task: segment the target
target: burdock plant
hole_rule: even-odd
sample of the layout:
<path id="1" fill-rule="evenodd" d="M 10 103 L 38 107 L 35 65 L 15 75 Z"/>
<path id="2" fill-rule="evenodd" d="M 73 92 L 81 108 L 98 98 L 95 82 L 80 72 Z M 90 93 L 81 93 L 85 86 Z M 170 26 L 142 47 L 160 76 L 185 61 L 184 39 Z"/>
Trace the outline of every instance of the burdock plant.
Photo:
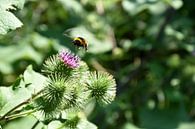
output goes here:
<path id="1" fill-rule="evenodd" d="M 31 71 L 33 70 L 28 70 L 24 74 L 18 81 L 16 84 L 9 88 L 0 88 L 0 97 L 6 99 L 1 99 L 0 112 L 0 124 L 13 119 L 31 114 L 33 114 L 38 120 L 32 128 L 36 127 L 37 123 L 42 122 L 50 128 L 54 129 L 57 128 L 65 128 L 94 129 L 94 125 L 87 121 L 84 112 L 88 103 L 95 101 L 99 104 L 104 105 L 111 103 L 114 99 L 116 94 L 116 84 L 115 80 L 112 75 L 106 72 L 100 71 L 90 71 L 86 63 L 83 61 L 76 55 L 69 51 L 63 50 L 57 54 L 52 56 L 45 60 L 42 71 L 42 75 Z M 21 97 L 25 92 L 26 97 L 25 99 Z M 19 98 L 19 100 L 14 101 L 15 98 Z M 8 107 L 10 104 L 12 107 Z M 3 97 L 7 95 L 8 97 Z M 13 96 L 13 98 L 9 97 Z M 10 102 L 8 98 L 10 98 Z M 8 103 L 4 105 L 4 103 Z"/>
<path id="2" fill-rule="evenodd" d="M 50 57 L 45 61 L 44 65 L 43 72 L 48 78 L 48 82 L 43 91 L 41 96 L 36 100 L 36 104 L 39 110 L 43 113 L 46 118 L 50 120 L 57 119 L 63 121 L 62 115 L 64 112 L 74 114 L 70 119 L 65 118 L 64 125 L 71 125 L 71 128 L 76 128 L 79 122 L 79 118 L 77 115 L 77 113 L 83 110 L 88 102 L 93 99 L 99 103 L 103 104 L 107 104 L 111 103 L 114 99 L 116 94 L 116 83 L 112 75 L 106 72 L 100 71 L 89 71 L 88 67 L 78 56 L 73 54 L 69 51 L 62 50 L 56 55 Z"/>

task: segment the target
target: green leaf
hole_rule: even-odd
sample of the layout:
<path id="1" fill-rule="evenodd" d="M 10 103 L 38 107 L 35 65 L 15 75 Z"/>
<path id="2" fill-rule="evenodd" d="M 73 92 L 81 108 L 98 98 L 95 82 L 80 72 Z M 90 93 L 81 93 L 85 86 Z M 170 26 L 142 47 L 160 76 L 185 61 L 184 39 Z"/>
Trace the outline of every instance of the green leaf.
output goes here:
<path id="1" fill-rule="evenodd" d="M 64 7 L 66 9 L 70 10 L 79 14 L 79 13 L 84 12 L 84 11 L 80 3 L 75 0 L 68 1 L 66 0 L 58 0 Z"/>
<path id="2" fill-rule="evenodd" d="M 36 51 L 28 44 L 25 42 L 29 42 L 29 40 L 25 40 L 18 45 L 14 45 L 7 47 L 8 46 L 4 47 L 5 46 L 1 47 L 0 48 L 0 71 L 5 74 L 8 74 L 13 72 L 14 70 L 13 65 L 12 67 L 13 63 L 14 63 L 19 60 L 30 60 L 34 61 L 38 64 L 40 64 L 42 62 L 42 58 L 40 54 Z M 6 55 L 9 55 L 9 58 L 5 58 Z"/>
<path id="3" fill-rule="evenodd" d="M 179 124 L 180 123 L 187 120 L 188 119 L 184 107 L 180 106 L 182 107 L 176 108 L 176 107 L 171 109 L 159 110 L 154 110 L 142 109 L 140 113 L 140 116 L 141 128 L 152 129 L 160 129 L 158 128 L 165 129 L 176 129 Z"/>
<path id="4" fill-rule="evenodd" d="M 24 5 L 25 1 L 26 0 L 1 0 L 0 3 L 0 8 L 4 10 L 11 9 L 17 9 L 14 7 L 20 8 L 18 9 L 22 9 Z"/>
<path id="5" fill-rule="evenodd" d="M 195 127 L 195 122 L 182 122 L 184 123 L 180 123 L 178 129 L 194 129 Z"/>
<path id="6" fill-rule="evenodd" d="M 38 92 L 43 89 L 43 88 L 46 83 L 46 77 L 42 75 L 41 74 L 34 71 L 33 72 L 32 66 L 29 66 L 24 73 L 24 80 L 25 84 L 30 85 L 25 87 L 29 89 L 27 90 L 30 90 L 30 92 L 34 93 Z"/>
<path id="7" fill-rule="evenodd" d="M 90 122 L 86 120 L 82 119 L 81 119 L 77 126 L 78 129 L 97 129 L 97 126 Z"/>
<path id="8" fill-rule="evenodd" d="M 149 10 L 152 14 L 160 14 L 166 9 L 166 5 L 161 1 L 154 0 L 150 2 L 149 2 L 145 0 L 141 1 L 137 1 L 123 0 L 122 2 L 122 6 L 126 12 L 130 15 L 134 16 L 140 13 L 145 10 Z"/>
<path id="9" fill-rule="evenodd" d="M 12 109 L 18 105 L 26 100 L 26 99 L 31 97 L 31 94 L 29 94 L 27 89 L 25 88 L 19 88 L 15 90 L 12 89 L 12 87 L 0 87 L 0 93 L 1 99 L 0 116 L 2 116 L 9 112 Z M 21 81 L 19 85 L 22 87 L 24 87 L 24 82 Z"/>
<path id="10" fill-rule="evenodd" d="M 47 129 L 56 129 L 61 127 L 62 125 L 62 123 L 61 122 L 56 120 L 56 121 L 49 122 L 51 123 L 49 124 Z M 61 129 L 63 129 L 62 127 Z"/>
<path id="11" fill-rule="evenodd" d="M 31 98 L 33 97 L 31 96 L 35 94 L 38 92 L 44 87 L 44 83 L 46 83 L 46 77 L 45 77 L 42 75 L 33 71 L 31 66 L 30 65 L 24 73 L 23 77 L 24 78 L 20 80 L 20 82 L 19 84 L 17 79 L 16 83 L 19 85 L 14 84 L 14 89 L 13 86 L 7 87 L 0 87 L 0 103 L 1 101 L 0 108 L 0 116 L 2 116 L 9 112 L 12 109 L 18 105 Z"/>
<path id="12" fill-rule="evenodd" d="M 31 129 L 36 122 L 37 120 L 36 118 L 30 115 L 16 120 L 14 121 L 12 121 L 8 123 L 4 126 L 2 127 L 5 129 L 20 129 L 18 128 L 25 129 Z M 35 129 L 44 129 L 44 125 L 40 122 L 36 127 Z"/>
<path id="13" fill-rule="evenodd" d="M 16 7 L 21 9 L 23 7 L 25 0 L 1 0 L 0 3 L 0 34 L 6 34 L 9 30 L 13 30 L 17 28 L 22 26 L 23 25 L 20 20 L 16 17 L 10 12 L 7 10 L 16 10 L 15 6 Z"/>
<path id="14" fill-rule="evenodd" d="M 181 0 L 165 0 L 167 3 L 171 5 L 174 9 L 178 9 L 182 7 L 183 5 L 183 1 Z"/>
<path id="15" fill-rule="evenodd" d="M 76 129 L 97 129 L 97 126 L 90 122 L 84 119 L 81 119 L 78 124 Z M 50 124 L 48 125 L 48 129 L 60 129 L 58 128 L 63 129 L 69 129 L 69 127 L 65 127 L 64 124 L 59 121 L 54 121 L 50 122 Z"/>
<path id="16" fill-rule="evenodd" d="M 126 123 L 122 129 L 141 129 L 137 127 L 136 126 L 129 122 L 127 123 Z"/>

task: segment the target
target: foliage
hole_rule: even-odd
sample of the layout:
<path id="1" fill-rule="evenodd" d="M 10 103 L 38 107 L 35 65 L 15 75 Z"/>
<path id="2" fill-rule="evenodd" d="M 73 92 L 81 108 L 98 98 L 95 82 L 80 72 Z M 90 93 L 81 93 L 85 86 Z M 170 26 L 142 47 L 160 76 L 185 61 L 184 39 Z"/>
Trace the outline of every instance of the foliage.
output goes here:
<path id="1" fill-rule="evenodd" d="M 52 56 L 47 59 L 44 65 L 44 70 L 45 76 L 44 76 L 33 71 L 31 66 L 24 73 L 12 86 L 8 87 L 0 87 L 1 104 L 0 107 L 0 119 L 1 125 L 13 119 L 24 116 L 33 114 L 39 121 L 45 123 L 50 128 L 49 124 L 57 120 L 60 122 L 55 128 L 79 128 L 83 129 L 89 126 L 92 128 L 96 128 L 96 126 L 81 117 L 79 117 L 78 113 L 83 111 L 85 105 L 90 102 L 91 99 L 95 98 L 96 101 L 101 101 L 107 104 L 111 103 L 114 99 L 116 90 L 116 85 L 115 81 L 112 76 L 107 73 L 104 73 L 96 71 L 94 75 L 90 75 L 91 79 L 88 81 L 84 78 L 79 77 L 83 75 L 89 78 L 89 72 L 86 64 L 79 66 L 80 58 L 74 55 L 69 52 L 63 51 L 58 54 Z M 96 89 L 97 86 L 99 91 L 104 91 L 104 94 L 100 94 Z M 113 87 L 111 89 L 106 87 Z M 94 87 L 92 89 L 88 87 Z M 91 93 L 94 96 L 90 96 Z M 37 124 L 34 125 L 36 128 Z M 86 71 L 82 70 L 85 69 Z M 66 116 L 64 114 L 65 112 Z"/>
<path id="2" fill-rule="evenodd" d="M 0 3 L 0 34 L 6 34 L 9 30 L 13 30 L 17 28 L 22 26 L 22 25 L 21 21 L 14 16 L 10 11 L 11 10 L 16 10 L 16 7 L 21 9 L 22 7 L 23 9 L 24 1 L 25 0 L 1 0 Z"/>
<path id="3" fill-rule="evenodd" d="M 14 13 L 24 24 L 21 28 L 10 32 L 4 36 L 0 36 L 0 72 L 1 94 L 0 99 L 1 115 L 5 114 L 16 105 L 23 101 L 33 97 L 38 91 L 33 91 L 33 86 L 36 81 L 30 79 L 32 78 L 42 81 L 46 80 L 34 77 L 34 73 L 38 74 L 36 76 L 45 78 L 44 76 L 52 80 L 46 82 L 50 85 L 56 77 L 51 77 L 47 75 L 53 71 L 52 66 L 59 65 L 51 62 L 55 59 L 52 55 L 63 48 L 68 48 L 84 60 L 80 63 L 80 67 L 72 73 L 72 78 L 81 78 L 77 82 L 83 84 L 87 84 L 83 87 L 93 89 L 87 85 L 95 82 L 93 78 L 96 78 L 95 72 L 90 72 L 94 70 L 108 72 L 116 78 L 117 86 L 116 100 L 109 105 L 103 107 L 95 104 L 93 99 L 86 105 L 82 111 L 77 114 L 78 117 L 74 117 L 72 109 L 68 110 L 70 120 L 82 119 L 83 124 L 94 129 L 96 124 L 99 129 L 136 129 L 140 128 L 153 129 L 193 129 L 195 126 L 195 90 L 194 83 L 195 79 L 194 54 L 195 50 L 194 27 L 195 20 L 194 15 L 195 8 L 193 0 L 58 0 L 54 1 L 40 0 L 27 1 L 22 10 Z M 36 128 L 44 127 L 49 120 L 45 120 L 41 112 L 32 113 L 32 107 L 37 104 L 41 107 L 38 103 L 33 103 L 24 108 L 19 108 L 19 111 L 30 111 L 31 115 L 1 123 L 4 128 L 13 129 L 14 125 L 19 125 L 25 128 L 25 121 L 29 121 L 29 126 L 33 126 L 37 119 L 44 122 L 44 124 L 39 123 Z M 84 37 L 88 41 L 89 47 L 87 52 L 76 48 L 71 43 L 71 38 L 78 36 Z M 67 118 L 67 112 L 62 112 L 62 118 L 54 120 L 47 125 L 48 128 L 60 128 L 64 123 L 63 118 Z M 10 10 L 8 5 L 0 4 L 0 6 L 5 11 L 10 14 Z M 26 71 L 32 71 L 33 75 L 29 77 L 25 77 Z M 41 64 L 46 60 L 47 66 L 51 65 L 50 69 Z M 76 89 L 74 93 L 82 93 L 83 89 Z M 78 111 L 82 105 L 79 100 L 78 108 L 73 110 Z M 48 94 L 53 87 L 51 87 L 43 94 Z M 13 96 L 14 99 L 3 97 L 7 95 Z M 25 70 L 30 63 L 36 72 L 29 67 Z M 13 28 L 5 29 L 4 33 L 11 29 L 15 29 L 16 25 Z M 18 3 L 11 3 L 15 5 L 11 7 L 17 7 Z M 20 92 L 24 93 L 24 97 L 20 96 Z M 65 32 L 69 37 L 62 36 Z M 74 97 L 73 92 L 71 88 L 70 93 Z M 87 80 L 93 80 L 90 82 L 84 83 Z M 38 83 L 39 87 L 45 86 Z M 63 83 L 65 80 L 57 80 Z M 104 79 L 101 83 L 107 83 Z M 43 75 L 37 73 L 42 71 Z M 13 87 L 16 88 L 13 94 Z M 98 101 L 101 105 L 103 101 Z M 87 70 L 90 73 L 83 72 Z M 4 87 L 2 85 L 12 87 Z M 7 3 L 13 0 L 6 1 Z M 86 75 L 92 75 L 91 77 Z"/>

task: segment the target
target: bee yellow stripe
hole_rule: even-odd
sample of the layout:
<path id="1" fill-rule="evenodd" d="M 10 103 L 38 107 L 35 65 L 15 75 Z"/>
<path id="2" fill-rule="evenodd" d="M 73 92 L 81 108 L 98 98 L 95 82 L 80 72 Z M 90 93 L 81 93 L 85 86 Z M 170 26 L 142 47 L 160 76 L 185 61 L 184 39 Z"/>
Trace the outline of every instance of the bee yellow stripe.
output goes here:
<path id="1" fill-rule="evenodd" d="M 83 42 L 80 38 L 76 37 L 75 39 L 74 37 L 74 40 L 78 40 L 82 43 Z"/>

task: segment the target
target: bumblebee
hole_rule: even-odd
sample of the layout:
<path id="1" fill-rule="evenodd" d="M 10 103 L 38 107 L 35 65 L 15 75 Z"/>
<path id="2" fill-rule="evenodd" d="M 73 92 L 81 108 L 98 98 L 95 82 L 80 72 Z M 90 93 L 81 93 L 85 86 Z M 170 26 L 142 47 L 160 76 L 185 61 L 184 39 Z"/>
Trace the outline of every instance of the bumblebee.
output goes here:
<path id="1" fill-rule="evenodd" d="M 74 45 L 80 48 L 81 47 L 85 49 L 86 52 L 88 49 L 88 45 L 87 41 L 83 38 L 81 37 L 77 37 L 73 38 L 68 35 L 67 33 L 73 29 L 69 29 L 64 32 L 64 36 L 68 37 L 72 39 L 73 39 L 72 42 Z"/>
<path id="2" fill-rule="evenodd" d="M 88 45 L 87 42 L 84 38 L 80 37 L 75 37 L 72 42 L 75 46 L 84 48 L 87 52 L 88 49 Z"/>

